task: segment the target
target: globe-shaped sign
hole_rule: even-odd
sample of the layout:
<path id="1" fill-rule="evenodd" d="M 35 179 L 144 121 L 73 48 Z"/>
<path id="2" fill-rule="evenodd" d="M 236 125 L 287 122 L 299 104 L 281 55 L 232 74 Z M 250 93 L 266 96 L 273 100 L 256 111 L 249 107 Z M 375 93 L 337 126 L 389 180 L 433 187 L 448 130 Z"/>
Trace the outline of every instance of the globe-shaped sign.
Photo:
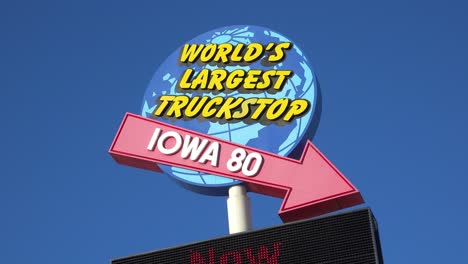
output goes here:
<path id="1" fill-rule="evenodd" d="M 312 138 L 318 125 L 320 113 L 320 99 L 318 83 L 311 67 L 302 50 L 293 42 L 279 33 L 264 27 L 246 25 L 242 26 L 229 26 L 206 32 L 187 42 L 187 44 L 216 44 L 229 43 L 233 45 L 240 44 L 259 43 L 263 45 L 274 43 L 289 42 L 293 43 L 292 48 L 286 52 L 286 58 L 279 63 L 271 65 L 266 65 L 259 60 L 247 65 L 219 65 L 194 63 L 190 64 L 180 64 L 179 59 L 182 47 L 178 48 L 163 62 L 154 75 L 144 95 L 141 115 L 184 128 L 280 155 L 298 158 L 301 154 L 306 141 Z M 245 121 L 230 122 L 221 120 L 185 119 L 172 119 L 155 116 L 154 112 L 158 105 L 158 98 L 163 95 L 210 96 L 234 97 L 239 96 L 244 98 L 261 97 L 278 99 L 285 98 L 292 100 L 301 98 L 307 100 L 310 104 L 310 108 L 304 115 L 289 122 L 265 124 L 259 122 Z M 198 92 L 194 91 L 184 92 L 177 88 L 179 79 L 188 68 L 193 69 L 196 74 L 205 68 L 212 70 L 219 68 L 223 68 L 229 72 L 237 69 L 282 70 L 292 70 L 293 74 L 287 81 L 282 89 L 273 93 L 266 91 L 251 93 L 241 93 L 234 91 L 216 93 Z M 227 188 L 240 182 L 236 180 L 175 167 L 160 165 L 161 169 L 183 186 L 193 191 L 211 195 L 225 195 Z M 288 177 L 287 172 L 284 177 Z"/>

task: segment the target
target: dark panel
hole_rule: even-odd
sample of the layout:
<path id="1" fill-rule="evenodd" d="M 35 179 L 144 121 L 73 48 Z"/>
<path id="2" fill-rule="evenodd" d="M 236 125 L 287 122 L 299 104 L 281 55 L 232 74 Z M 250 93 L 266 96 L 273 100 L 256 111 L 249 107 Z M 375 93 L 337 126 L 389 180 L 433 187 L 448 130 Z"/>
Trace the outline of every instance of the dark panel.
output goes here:
<path id="1" fill-rule="evenodd" d="M 235 264 L 243 263 L 248 264 L 301 264 L 316 263 L 327 264 L 344 263 L 348 264 L 383 263 L 376 223 L 369 208 L 329 216 L 310 219 L 256 231 L 243 233 L 163 250 L 156 251 L 119 259 L 113 260 L 111 264 Z"/>

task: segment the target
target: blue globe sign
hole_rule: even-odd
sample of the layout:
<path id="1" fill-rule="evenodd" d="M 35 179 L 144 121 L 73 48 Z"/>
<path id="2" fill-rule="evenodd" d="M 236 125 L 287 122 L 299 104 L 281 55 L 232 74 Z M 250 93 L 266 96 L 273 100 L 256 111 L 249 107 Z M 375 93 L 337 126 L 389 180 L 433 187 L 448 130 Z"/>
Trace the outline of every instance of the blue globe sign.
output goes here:
<path id="1" fill-rule="evenodd" d="M 143 99 L 141 115 L 146 117 L 222 139 L 280 155 L 299 159 L 307 140 L 311 140 L 314 135 L 320 119 L 320 94 L 318 81 L 310 64 L 303 51 L 291 40 L 279 33 L 264 27 L 247 25 L 221 27 L 200 35 L 189 41 L 174 51 L 159 67 L 148 86 Z M 193 191 L 210 195 L 226 195 L 228 187 L 242 183 L 236 180 L 167 165 L 159 165 L 164 172 L 184 187 Z"/>

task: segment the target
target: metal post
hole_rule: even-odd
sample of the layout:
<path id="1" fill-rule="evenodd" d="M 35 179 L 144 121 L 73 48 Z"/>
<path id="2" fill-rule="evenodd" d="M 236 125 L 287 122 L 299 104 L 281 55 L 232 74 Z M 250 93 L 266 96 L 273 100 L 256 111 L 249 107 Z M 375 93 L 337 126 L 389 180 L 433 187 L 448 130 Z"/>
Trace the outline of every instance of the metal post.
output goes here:
<path id="1" fill-rule="evenodd" d="M 232 234 L 240 232 L 248 231 L 252 229 L 251 218 L 250 200 L 246 193 L 245 187 L 241 185 L 236 185 L 229 188 L 229 196 L 227 200 L 227 204 L 229 227 L 229 233 Z"/>

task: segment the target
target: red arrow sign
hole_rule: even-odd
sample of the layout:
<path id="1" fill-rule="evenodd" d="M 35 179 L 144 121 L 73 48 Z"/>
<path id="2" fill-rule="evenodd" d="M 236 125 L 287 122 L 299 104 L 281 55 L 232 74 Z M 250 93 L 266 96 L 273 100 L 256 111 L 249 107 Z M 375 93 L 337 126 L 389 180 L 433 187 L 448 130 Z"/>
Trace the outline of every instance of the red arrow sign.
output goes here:
<path id="1" fill-rule="evenodd" d="M 279 214 L 284 222 L 288 222 L 318 215 L 360 204 L 364 202 L 359 192 L 309 140 L 300 160 L 296 160 L 202 134 L 136 115 L 127 113 L 109 151 L 112 156 L 118 163 L 159 172 L 158 163 L 214 174 L 243 181 L 247 184 L 250 191 L 266 195 L 284 198 Z M 199 145 L 205 140 L 206 144 L 202 151 L 196 155 L 184 149 L 197 137 Z M 243 158 L 238 158 L 242 153 L 247 156 Z M 243 162 L 248 164 L 242 167 Z"/>

